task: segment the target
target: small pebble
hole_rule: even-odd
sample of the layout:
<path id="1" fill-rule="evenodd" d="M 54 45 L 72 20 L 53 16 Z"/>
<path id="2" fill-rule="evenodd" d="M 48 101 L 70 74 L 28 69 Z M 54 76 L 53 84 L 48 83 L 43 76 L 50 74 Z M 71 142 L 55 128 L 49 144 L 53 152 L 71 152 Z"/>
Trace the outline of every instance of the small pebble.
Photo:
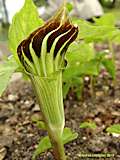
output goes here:
<path id="1" fill-rule="evenodd" d="M 0 160 L 3 160 L 5 157 L 7 153 L 7 149 L 4 147 L 0 149 Z"/>
<path id="2" fill-rule="evenodd" d="M 17 95 L 9 94 L 8 96 L 8 100 L 11 101 L 15 101 L 19 98 L 18 97 Z"/>
<path id="3" fill-rule="evenodd" d="M 35 104 L 35 105 L 32 110 L 34 112 L 39 112 L 40 110 L 40 108 L 38 104 Z"/>

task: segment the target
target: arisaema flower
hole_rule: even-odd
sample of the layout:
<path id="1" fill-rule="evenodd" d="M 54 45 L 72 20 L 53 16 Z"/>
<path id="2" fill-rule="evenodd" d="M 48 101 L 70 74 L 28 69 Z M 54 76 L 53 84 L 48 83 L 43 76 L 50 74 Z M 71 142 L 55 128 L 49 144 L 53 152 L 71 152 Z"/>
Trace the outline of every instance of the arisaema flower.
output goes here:
<path id="1" fill-rule="evenodd" d="M 64 113 L 63 103 L 62 88 L 62 70 L 65 66 L 65 54 L 70 44 L 76 39 L 78 32 L 78 27 L 72 24 L 68 18 L 66 9 L 65 5 L 62 5 L 56 14 L 42 26 L 41 26 L 20 43 L 17 49 L 18 56 L 20 61 L 24 68 L 25 72 L 30 78 L 38 100 L 43 117 L 48 133 L 52 143 L 56 159 L 59 160 L 66 160 L 65 156 L 64 149 L 61 138 L 63 131 L 65 122 Z"/>
<path id="2" fill-rule="evenodd" d="M 64 62 L 64 56 L 70 44 L 76 39 L 78 32 L 78 28 L 77 26 L 72 24 L 67 16 L 65 5 L 64 7 L 62 6 L 59 10 L 55 16 L 54 16 L 47 22 L 42 26 L 29 35 L 26 39 L 22 41 L 18 47 L 17 52 L 20 60 L 26 69 L 30 72 L 34 73 L 38 74 L 38 73 L 42 76 L 47 76 L 52 73 L 59 70 Z M 36 64 L 35 60 L 36 58 L 39 64 L 38 66 L 35 66 Z M 39 73 L 35 72 L 35 67 L 37 71 L 39 68 Z M 31 63 L 34 66 L 31 68 L 30 66 Z M 30 70 L 28 69 L 32 69 L 33 67 L 34 69 L 34 70 Z"/>

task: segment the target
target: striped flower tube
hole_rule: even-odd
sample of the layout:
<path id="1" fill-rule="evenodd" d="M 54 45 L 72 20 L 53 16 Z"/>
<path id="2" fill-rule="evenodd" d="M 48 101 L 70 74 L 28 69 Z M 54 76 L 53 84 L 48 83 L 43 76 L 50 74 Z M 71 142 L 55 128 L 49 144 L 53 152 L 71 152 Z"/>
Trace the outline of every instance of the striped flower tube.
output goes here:
<path id="1" fill-rule="evenodd" d="M 56 14 L 42 26 L 29 35 L 29 37 L 22 41 L 19 45 L 17 49 L 18 56 L 20 61 L 23 66 L 25 71 L 30 78 L 38 100 L 43 117 L 51 142 L 53 146 L 54 153 L 57 160 L 64 160 L 66 159 L 62 142 L 61 138 L 63 131 L 65 122 L 64 113 L 63 101 L 62 90 L 62 70 L 65 66 L 65 54 L 70 44 L 76 39 L 78 32 L 78 27 L 72 24 L 67 16 L 65 5 L 62 5 Z"/>

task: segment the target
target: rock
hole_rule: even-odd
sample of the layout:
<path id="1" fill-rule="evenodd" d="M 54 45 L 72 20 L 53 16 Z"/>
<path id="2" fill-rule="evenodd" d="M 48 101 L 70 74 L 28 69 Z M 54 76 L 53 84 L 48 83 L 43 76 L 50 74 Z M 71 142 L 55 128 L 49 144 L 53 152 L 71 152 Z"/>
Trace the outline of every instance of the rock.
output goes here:
<path id="1" fill-rule="evenodd" d="M 12 145 L 13 141 L 13 137 L 11 136 L 6 136 L 2 135 L 1 137 L 0 135 L 0 145 L 4 147 L 9 147 L 9 149 Z M 0 158 L 0 160 L 1 160 L 1 159 Z"/>
<path id="2" fill-rule="evenodd" d="M 49 160 L 53 160 L 54 159 L 52 154 L 50 153 L 52 152 L 48 152 L 47 155 L 47 156 Z"/>
<path id="3" fill-rule="evenodd" d="M 23 123 L 23 126 L 30 124 L 30 121 L 29 120 L 25 120 Z"/>
<path id="4" fill-rule="evenodd" d="M 114 105 L 117 107 L 120 107 L 120 99 L 118 98 L 117 97 L 114 101 Z"/>
<path id="5" fill-rule="evenodd" d="M 105 93 L 108 93 L 109 89 L 109 86 L 103 86 L 103 89 Z"/>
<path id="6" fill-rule="evenodd" d="M 96 93 L 96 97 L 103 97 L 104 95 L 103 91 L 97 91 Z"/>
<path id="7" fill-rule="evenodd" d="M 13 105 L 9 104 L 10 105 L 6 104 L 8 105 L 5 104 L 1 104 L 3 105 L 0 105 L 0 121 L 3 122 L 4 121 L 12 115 L 13 115 L 14 111 Z"/>
<path id="8" fill-rule="evenodd" d="M 22 75 L 22 73 L 14 73 L 11 78 L 10 81 L 10 82 L 14 82 L 20 79 L 21 79 Z"/>
<path id="9" fill-rule="evenodd" d="M 73 107 L 76 108 L 79 106 L 76 104 L 74 104 Z"/>
<path id="10" fill-rule="evenodd" d="M 89 144 L 88 145 L 88 149 L 89 151 L 94 153 L 98 153 L 102 152 L 104 148 L 104 144 L 102 140 L 101 141 L 101 137 L 97 137 L 95 138 L 90 140 Z"/>
<path id="11" fill-rule="evenodd" d="M 21 105 L 21 109 L 24 110 L 31 110 L 32 109 L 34 105 L 34 101 L 32 100 L 27 100 Z"/>
<path id="12" fill-rule="evenodd" d="M 7 153 L 7 149 L 4 147 L 0 149 L 0 160 L 3 160 L 5 157 Z"/>
<path id="13" fill-rule="evenodd" d="M 16 116 L 13 116 L 6 120 L 6 123 L 9 123 L 11 125 L 15 125 L 19 122 L 18 121 Z"/>
<path id="14" fill-rule="evenodd" d="M 90 77 L 87 76 L 83 79 L 87 82 L 91 81 L 90 80 Z"/>
<path id="15" fill-rule="evenodd" d="M 101 125 L 101 119 L 98 117 L 97 117 L 93 120 L 95 121 L 97 125 Z"/>
<path id="16" fill-rule="evenodd" d="M 0 145 L 3 147 L 11 147 L 12 144 L 15 136 L 14 135 L 13 130 L 7 125 L 0 125 Z"/>
<path id="17" fill-rule="evenodd" d="M 120 112 L 116 111 L 113 111 L 112 114 L 114 116 L 118 116 L 119 117 L 120 116 Z"/>
<path id="18" fill-rule="evenodd" d="M 31 110 L 34 112 L 39 112 L 40 110 L 40 108 L 38 104 L 35 104 L 34 108 Z"/>
<path id="19" fill-rule="evenodd" d="M 112 133 L 113 138 L 114 137 L 118 137 L 116 138 L 120 137 L 120 134 Z"/>
<path id="20" fill-rule="evenodd" d="M 13 102 L 18 100 L 18 96 L 17 95 L 9 94 L 8 96 L 8 100 L 10 101 L 14 101 Z"/>

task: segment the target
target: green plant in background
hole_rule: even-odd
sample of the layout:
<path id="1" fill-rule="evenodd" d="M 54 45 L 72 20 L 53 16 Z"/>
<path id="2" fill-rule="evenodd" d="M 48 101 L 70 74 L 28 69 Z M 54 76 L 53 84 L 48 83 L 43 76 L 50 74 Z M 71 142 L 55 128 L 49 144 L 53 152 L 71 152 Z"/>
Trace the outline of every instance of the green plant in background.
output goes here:
<path id="1" fill-rule="evenodd" d="M 91 122 L 84 122 L 80 124 L 80 128 L 85 128 L 96 129 L 97 126 L 96 126 L 95 122 L 89 121 Z"/>
<path id="2" fill-rule="evenodd" d="M 63 74 L 64 85 L 63 88 L 64 98 L 65 98 L 68 92 L 70 87 L 75 87 L 77 88 L 77 95 L 81 95 L 79 93 L 81 93 L 83 88 L 84 88 L 84 78 L 85 76 L 89 76 L 92 80 L 100 74 L 102 68 L 104 67 L 107 71 L 114 81 L 116 76 L 116 75 L 115 55 L 113 47 L 113 43 L 119 43 L 120 41 L 120 30 L 116 28 L 115 24 L 115 17 L 111 14 L 105 14 L 105 15 L 98 19 L 95 18 L 95 23 L 91 23 L 84 20 L 78 19 L 73 19 L 73 23 L 76 23 L 79 27 L 79 34 L 76 42 L 70 46 L 66 55 L 66 57 L 68 64 L 66 69 Z M 100 51 L 96 51 L 94 46 L 99 43 L 101 44 L 105 43 L 108 44 L 108 51 L 104 50 Z"/>
<path id="3" fill-rule="evenodd" d="M 120 134 L 120 124 L 113 124 L 113 125 L 107 128 L 106 130 L 108 133 L 115 134 Z"/>
<path id="4" fill-rule="evenodd" d="M 65 143 L 74 139 L 77 137 L 77 133 L 72 133 L 70 129 L 64 129 L 65 122 L 64 113 L 63 101 L 62 90 L 62 71 L 65 67 L 65 60 L 64 56 L 70 44 L 76 39 L 78 32 L 78 27 L 72 24 L 67 15 L 66 4 L 65 0 L 64 2 L 56 14 L 49 20 L 45 23 L 40 19 L 35 6 L 32 0 L 26 0 L 24 5 L 22 9 L 14 16 L 9 32 L 9 45 L 10 49 L 14 56 L 11 58 L 2 65 L 2 69 L 0 71 L 0 75 L 1 73 L 0 79 L 3 84 L 0 86 L 1 92 L 5 89 L 7 83 L 11 75 L 15 71 L 20 71 L 29 77 L 31 81 L 37 98 L 39 103 L 43 118 L 43 122 L 41 124 L 42 128 L 47 130 L 49 138 L 47 136 L 47 142 L 46 149 L 51 148 L 52 146 L 56 160 L 65 160 L 66 158 L 64 150 L 64 145 Z M 33 160 L 37 156 L 36 151 L 34 157 L 33 155 Z M 38 146 L 37 152 L 41 153 Z M 3 78 L 6 79 L 4 83 Z"/>
<path id="5" fill-rule="evenodd" d="M 40 140 L 36 149 L 33 155 L 32 159 L 35 160 L 37 156 L 46 151 L 49 149 L 53 148 L 53 146 L 51 144 L 49 136 L 46 136 L 44 137 Z M 63 144 L 65 144 L 71 141 L 72 141 L 78 137 L 78 134 L 74 132 L 75 133 L 72 132 L 70 128 L 64 128 L 63 135 L 62 136 L 62 140 Z M 41 128 L 41 126 L 38 127 Z"/>
<path id="6" fill-rule="evenodd" d="M 13 54 L 11 57 L 2 64 L 0 64 L 0 95 L 5 90 L 12 74 L 15 72 L 22 72 L 30 78 L 42 112 L 43 118 L 42 120 L 34 120 L 37 126 L 42 129 L 48 131 L 48 136 L 44 137 L 39 143 L 37 148 L 32 158 L 35 159 L 37 155 L 51 148 L 53 149 L 55 156 L 57 160 L 62 160 L 66 159 L 64 151 L 64 144 L 68 143 L 68 142 L 77 138 L 77 133 L 72 133 L 71 129 L 67 128 L 64 128 L 65 119 L 64 116 L 63 99 L 62 92 L 62 83 L 64 83 L 63 89 L 64 97 L 67 95 L 68 91 L 71 86 L 76 87 L 76 93 L 82 91 L 84 84 L 84 78 L 86 75 L 92 78 L 97 77 L 101 71 L 101 67 L 105 67 L 113 79 L 115 79 L 115 60 L 114 51 L 112 45 L 113 42 L 120 42 L 120 31 L 115 27 L 115 23 L 113 15 L 109 14 L 104 16 L 99 19 L 95 19 L 95 23 L 92 24 L 83 20 L 77 19 L 73 19 L 71 24 L 66 12 L 65 1 L 56 14 L 49 21 L 45 23 L 39 16 L 36 8 L 32 0 L 26 0 L 24 5 L 22 9 L 14 16 L 9 32 L 9 45 L 10 49 Z M 109 44 L 109 53 L 105 51 L 97 52 L 94 48 L 95 43 L 102 43 L 104 42 Z M 95 128 L 95 124 L 85 123 L 82 124 L 82 128 L 86 127 Z M 69 11 L 73 8 L 71 5 L 67 3 L 67 7 Z M 112 53 L 112 56 L 109 60 L 108 56 Z M 78 26 L 80 31 L 78 35 L 78 33 Z M 67 61 L 67 67 L 66 64 L 66 59 Z M 76 39 L 75 43 L 73 41 Z"/>

